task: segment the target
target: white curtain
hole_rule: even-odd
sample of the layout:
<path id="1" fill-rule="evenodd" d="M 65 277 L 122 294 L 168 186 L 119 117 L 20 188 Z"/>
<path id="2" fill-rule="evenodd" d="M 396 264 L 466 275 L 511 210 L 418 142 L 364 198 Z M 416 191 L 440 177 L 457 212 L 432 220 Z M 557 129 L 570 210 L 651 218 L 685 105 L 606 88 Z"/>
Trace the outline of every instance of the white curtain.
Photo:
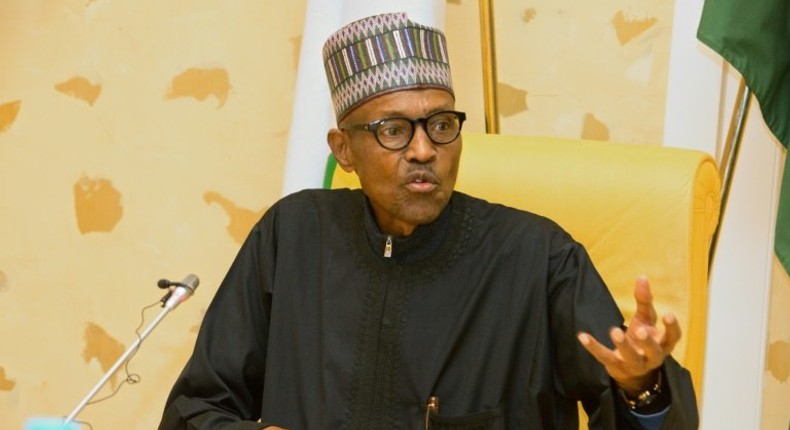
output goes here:
<path id="1" fill-rule="evenodd" d="M 336 125 L 322 60 L 322 46 L 327 37 L 345 24 L 366 16 L 389 12 L 407 12 L 412 21 L 443 29 L 444 25 L 446 0 L 308 0 L 299 63 L 292 117 L 284 173 L 283 196 L 307 188 L 318 188 L 322 186 L 326 161 L 329 151 L 326 141 L 326 132 Z"/>

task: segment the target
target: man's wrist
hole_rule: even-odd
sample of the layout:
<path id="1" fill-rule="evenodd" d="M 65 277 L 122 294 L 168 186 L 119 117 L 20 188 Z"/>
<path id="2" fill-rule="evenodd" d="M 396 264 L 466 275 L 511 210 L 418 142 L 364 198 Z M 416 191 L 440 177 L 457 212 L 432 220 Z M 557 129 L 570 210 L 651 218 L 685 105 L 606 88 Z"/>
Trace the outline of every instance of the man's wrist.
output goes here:
<path id="1" fill-rule="evenodd" d="M 656 369 L 641 377 L 635 378 L 627 382 L 614 380 L 619 390 L 623 392 L 629 397 L 634 398 L 638 397 L 643 392 L 652 388 L 657 384 L 661 385 L 660 382 L 661 376 L 660 368 Z"/>
<path id="2" fill-rule="evenodd" d="M 666 408 L 670 402 L 668 387 L 664 380 L 663 371 L 659 368 L 652 375 L 652 382 L 645 387 L 632 391 L 628 391 L 618 384 L 618 395 L 625 406 L 632 411 L 642 414 L 648 414 L 658 412 Z"/>

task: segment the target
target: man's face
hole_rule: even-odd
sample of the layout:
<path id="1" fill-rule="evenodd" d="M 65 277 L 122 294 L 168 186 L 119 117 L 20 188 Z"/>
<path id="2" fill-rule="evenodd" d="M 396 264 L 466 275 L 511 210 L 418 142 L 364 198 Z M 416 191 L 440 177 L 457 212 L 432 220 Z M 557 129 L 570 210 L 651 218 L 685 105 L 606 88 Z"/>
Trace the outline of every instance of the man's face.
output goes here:
<path id="1" fill-rule="evenodd" d="M 454 99 L 448 92 L 436 89 L 418 89 L 397 91 L 377 97 L 353 110 L 340 124 L 341 130 L 330 130 L 329 143 L 341 167 L 347 171 L 355 171 L 359 178 L 363 190 L 371 203 L 377 223 L 383 233 L 404 236 L 409 236 L 418 225 L 430 223 L 436 219 L 448 203 L 455 184 L 462 144 L 460 136 L 451 143 L 439 145 L 432 142 L 422 126 L 417 126 L 408 147 L 398 150 L 387 149 L 378 144 L 373 134 L 363 130 L 345 130 L 349 125 L 367 124 L 380 119 L 390 117 L 423 118 L 437 112 L 454 109 Z"/>

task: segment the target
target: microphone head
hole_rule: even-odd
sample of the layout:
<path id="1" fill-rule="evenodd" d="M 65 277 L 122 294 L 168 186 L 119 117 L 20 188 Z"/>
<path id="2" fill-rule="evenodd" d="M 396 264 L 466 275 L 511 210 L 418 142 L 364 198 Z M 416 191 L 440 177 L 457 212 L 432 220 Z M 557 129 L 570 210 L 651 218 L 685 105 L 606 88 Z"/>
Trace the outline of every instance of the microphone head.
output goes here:
<path id="1" fill-rule="evenodd" d="M 197 275 L 193 274 L 188 274 L 182 281 L 182 286 L 188 289 L 190 292 L 194 293 L 194 290 L 198 287 L 199 283 L 199 279 Z"/>
<path id="2" fill-rule="evenodd" d="M 157 285 L 160 289 L 164 289 L 170 287 L 172 283 L 169 280 L 165 279 L 160 279 L 159 281 L 158 279 Z"/>
<path id="3" fill-rule="evenodd" d="M 176 286 L 175 290 L 167 297 L 163 307 L 168 311 L 174 309 L 178 304 L 187 299 L 192 295 L 199 284 L 199 279 L 195 274 L 190 274 L 185 277 L 182 282 L 170 283 Z"/>

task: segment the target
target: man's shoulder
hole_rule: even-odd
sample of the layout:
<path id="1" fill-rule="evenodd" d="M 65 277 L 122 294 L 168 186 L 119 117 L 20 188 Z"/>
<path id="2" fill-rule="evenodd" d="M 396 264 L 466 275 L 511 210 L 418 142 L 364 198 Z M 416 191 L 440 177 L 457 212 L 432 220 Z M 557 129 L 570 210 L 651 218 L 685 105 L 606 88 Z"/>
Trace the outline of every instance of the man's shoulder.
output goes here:
<path id="1" fill-rule="evenodd" d="M 474 213 L 478 214 L 482 218 L 497 222 L 509 221 L 519 223 L 526 223 L 530 225 L 540 225 L 549 228 L 559 228 L 556 222 L 545 216 L 520 208 L 501 203 L 493 202 L 477 197 L 460 192 L 456 192 L 458 198 L 465 205 L 471 208 Z"/>
<path id="2" fill-rule="evenodd" d="M 470 212 L 476 220 L 474 224 L 482 235 L 494 240 L 501 240 L 519 238 L 525 243 L 532 243 L 536 241 L 555 244 L 575 242 L 570 233 L 559 224 L 546 216 L 528 210 L 507 205 L 502 203 L 492 202 L 465 194 L 459 192 L 457 197 L 465 207 L 470 208 Z"/>
<path id="3" fill-rule="evenodd" d="M 271 208 L 279 213 L 287 213 L 293 211 L 302 211 L 309 210 L 330 211 L 347 210 L 352 207 L 356 207 L 355 203 L 362 200 L 362 194 L 361 190 L 340 189 L 305 189 L 285 196 L 276 202 Z"/>

